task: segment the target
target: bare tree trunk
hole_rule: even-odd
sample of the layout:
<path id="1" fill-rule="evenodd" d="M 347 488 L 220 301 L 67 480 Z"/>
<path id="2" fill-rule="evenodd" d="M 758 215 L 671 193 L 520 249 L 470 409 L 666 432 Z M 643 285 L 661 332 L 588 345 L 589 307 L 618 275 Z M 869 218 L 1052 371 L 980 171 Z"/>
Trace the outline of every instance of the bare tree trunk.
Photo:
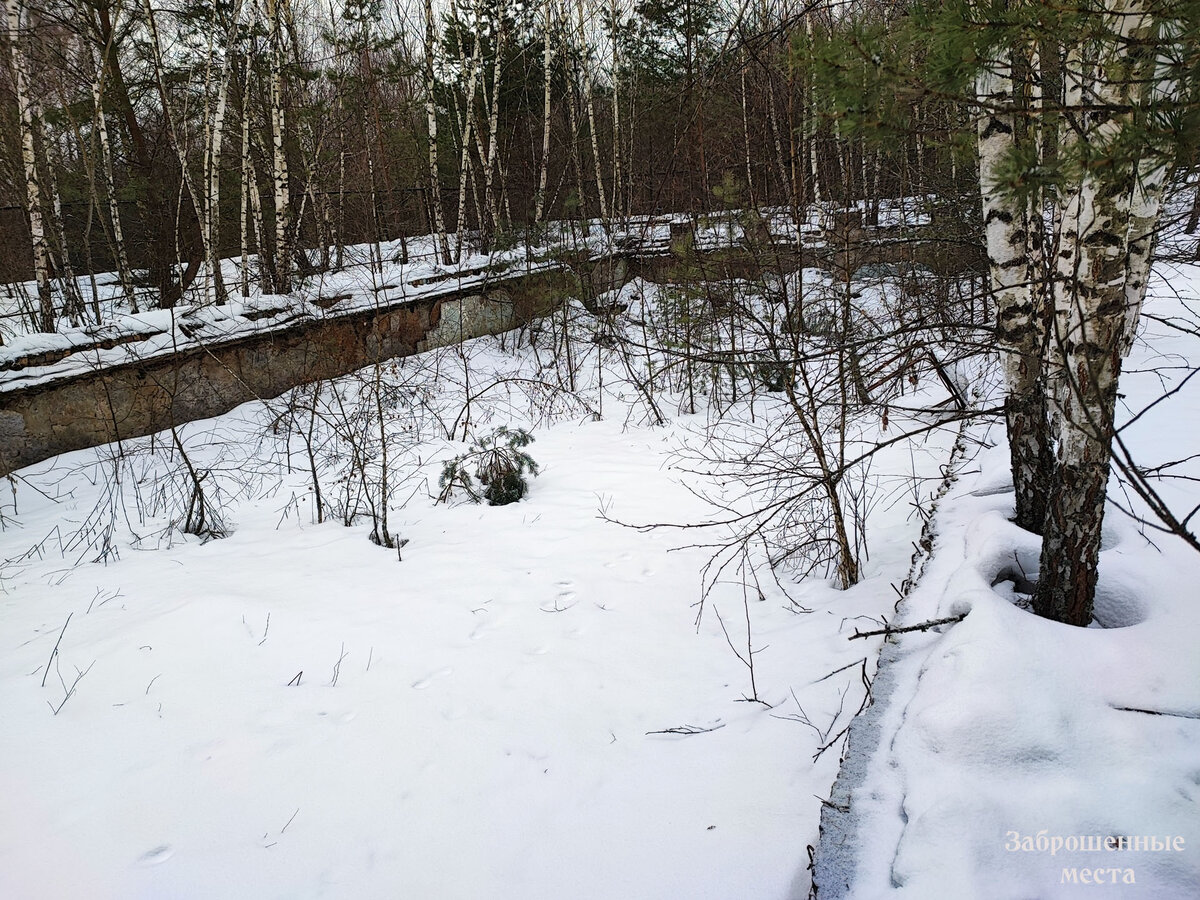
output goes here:
<path id="1" fill-rule="evenodd" d="M 284 55 L 282 18 L 280 4 L 287 0 L 266 0 L 270 46 L 270 112 L 273 154 L 273 174 L 275 217 L 274 280 L 272 291 L 281 295 L 291 290 L 291 264 L 290 235 L 291 227 L 288 165 L 285 145 L 286 123 L 285 118 L 283 73 Z"/>
<path id="2" fill-rule="evenodd" d="M 534 219 L 536 224 L 542 224 L 546 210 L 546 199 L 551 132 L 551 60 L 552 0 L 543 0 L 543 113 L 542 150 L 539 165 L 539 174 Z"/>
<path id="3" fill-rule="evenodd" d="M 251 68 L 248 57 L 245 62 L 246 67 L 241 106 L 241 144 L 240 153 L 241 193 L 240 200 L 241 294 L 243 298 L 249 297 L 249 222 L 251 183 L 255 176 L 250 143 L 250 117 L 249 113 Z"/>
<path id="4" fill-rule="evenodd" d="M 488 101 L 488 139 L 486 160 L 481 160 L 484 168 L 485 190 L 485 200 L 491 221 L 491 233 L 486 244 L 491 245 L 491 240 L 501 231 L 501 220 L 498 202 L 495 191 L 495 178 L 497 166 L 499 137 L 498 124 L 504 43 L 505 39 L 504 19 L 501 15 L 497 21 L 495 52 L 490 99 L 486 89 L 483 97 Z"/>
<path id="5" fill-rule="evenodd" d="M 603 181 L 601 160 L 599 151 L 592 83 L 588 68 L 587 49 L 588 45 L 585 19 L 582 0 L 576 0 L 578 33 L 582 55 L 579 63 L 584 102 L 588 121 L 595 172 L 597 192 L 602 225 L 607 229 L 609 224 L 609 213 Z"/>
<path id="6" fill-rule="evenodd" d="M 99 62 L 93 61 L 96 72 L 92 85 L 94 109 L 94 120 L 99 141 L 100 163 L 104 178 L 119 278 L 123 295 L 132 313 L 138 313 L 138 308 L 123 230 L 114 176 L 109 136 L 103 104 L 104 57 Z"/>
<path id="7" fill-rule="evenodd" d="M 471 173 L 470 152 L 473 121 L 473 110 L 480 66 L 481 52 L 481 42 L 476 39 L 472 57 L 468 66 L 467 86 L 465 94 L 465 108 L 459 121 L 460 151 L 460 166 L 458 198 L 456 212 L 456 237 L 455 262 L 461 261 L 466 221 L 466 206 L 468 179 Z M 461 52 L 461 44 L 459 44 L 459 66 L 468 65 Z M 451 14 L 456 15 L 455 8 L 452 0 L 451 5 Z"/>
<path id="8" fill-rule="evenodd" d="M 205 207 L 205 226 L 210 278 L 206 300 L 210 303 L 225 302 L 225 292 L 221 266 L 220 237 L 220 181 L 223 140 L 229 85 L 232 75 L 230 59 L 241 16 L 241 0 L 237 0 L 233 15 L 231 32 L 228 36 L 218 76 L 219 84 L 215 111 L 212 119 L 206 144 L 207 195 Z"/>
<path id="9" fill-rule="evenodd" d="M 97 140 L 93 119 L 93 128 L 90 134 L 90 140 L 85 140 L 83 133 L 71 110 L 69 103 L 63 101 L 62 106 L 64 115 L 69 124 L 79 150 L 79 159 L 84 168 L 88 190 L 88 203 L 82 239 L 85 271 L 88 277 L 94 321 L 98 326 L 102 321 L 91 238 L 95 221 L 99 221 L 107 245 L 112 252 L 113 247 L 111 235 L 100 211 L 102 205 L 99 194 L 98 175 L 96 170 Z M 56 158 L 56 164 L 61 165 L 61 160 Z M 83 304 L 82 292 L 79 303 Z M 65 222 L 61 227 L 65 230 Z"/>
<path id="10" fill-rule="evenodd" d="M 43 109 L 39 104 L 35 121 L 35 128 L 41 139 L 46 173 L 46 185 L 51 203 L 51 234 L 58 253 L 60 282 L 63 301 L 63 315 L 67 316 L 73 326 L 78 326 L 87 314 L 71 260 L 63 216 L 60 190 L 58 186 L 57 171 L 62 165 L 57 146 L 48 131 Z"/>
<path id="11" fill-rule="evenodd" d="M 572 84 L 567 87 L 568 109 L 568 122 L 571 135 L 571 161 L 576 180 L 579 218 L 583 219 L 587 218 L 586 203 L 586 194 L 583 173 L 582 151 L 580 147 L 580 138 L 579 107 L 576 92 L 576 85 Z"/>
<path id="12" fill-rule="evenodd" d="M 259 259 L 259 286 L 262 293 L 272 293 L 274 281 L 271 273 L 272 265 L 268 265 L 268 245 L 266 241 L 266 230 L 261 189 L 258 182 L 258 169 L 251 158 L 251 166 L 249 178 L 249 198 L 255 245 Z"/>
<path id="13" fill-rule="evenodd" d="M 346 140 L 345 133 L 344 110 L 342 98 L 339 94 L 338 103 L 338 134 L 339 146 L 338 169 L 338 200 L 336 226 L 335 259 L 334 265 L 337 271 L 341 271 L 344 265 L 345 227 Z"/>
<path id="14" fill-rule="evenodd" d="M 1030 245 L 1033 228 L 1041 228 L 1040 222 L 1033 222 L 1027 204 L 1006 194 L 998 181 L 998 173 L 1015 147 L 1016 131 L 1012 52 L 1007 50 L 977 78 L 976 93 L 986 111 L 978 121 L 978 148 L 981 190 L 991 284 L 997 315 L 997 333 L 1006 379 L 1005 411 L 1015 492 L 1015 522 L 1021 528 L 1041 534 L 1053 460 L 1045 406 L 1044 357 L 1044 290 L 1033 264 Z"/>
<path id="15" fill-rule="evenodd" d="M 367 165 L 371 223 L 372 227 L 372 239 L 370 246 L 372 265 L 372 270 L 382 274 L 383 266 L 381 225 L 378 210 L 377 186 L 375 174 L 375 165 L 372 152 L 371 142 L 367 141 L 364 151 Z M 362 132 L 365 136 L 370 131 L 364 111 L 361 121 Z"/>
<path id="16" fill-rule="evenodd" d="M 150 0 L 142 0 L 151 43 L 153 68 L 168 134 L 176 154 L 183 184 L 194 214 L 199 216 L 204 208 L 189 169 L 186 149 L 170 107 L 160 38 L 155 14 Z M 204 259 L 211 259 L 208 231 L 201 222 L 200 231 Z M 188 270 L 193 278 L 199 261 L 192 257 L 189 261 Z M 178 206 L 177 222 L 182 220 L 182 198 Z M 164 299 L 164 305 L 173 305 L 174 297 Z M 179 257 L 179 249 L 177 245 L 175 259 Z"/>
<path id="17" fill-rule="evenodd" d="M 612 56 L 612 141 L 613 175 L 611 210 L 615 219 L 622 220 L 622 185 L 623 181 L 621 111 L 621 71 L 619 47 L 616 25 L 618 20 L 616 0 L 610 0 L 610 11 L 613 27 L 611 34 Z"/>
<path id="18" fill-rule="evenodd" d="M 744 145 L 744 159 L 747 189 L 747 201 L 750 208 L 757 209 L 759 205 L 754 182 L 751 155 L 751 144 L 749 126 L 748 101 L 746 79 L 746 63 L 744 58 L 740 73 L 740 100 Z"/>
<path id="19" fill-rule="evenodd" d="M 21 139 L 23 168 L 26 180 L 25 198 L 31 236 L 34 269 L 39 303 L 38 328 L 44 332 L 54 332 L 56 325 L 56 316 L 51 289 L 49 248 L 46 236 L 41 205 L 41 188 L 36 159 L 34 138 L 36 111 L 35 102 L 29 95 L 28 75 L 25 55 L 21 48 L 21 38 L 24 28 L 24 11 L 19 0 L 5 0 L 8 18 L 8 37 L 13 69 Z"/>
<path id="20" fill-rule="evenodd" d="M 424 56 L 425 102 L 427 123 L 428 161 L 430 188 L 429 204 L 431 209 L 438 251 L 443 263 L 449 266 L 451 258 L 447 237 L 438 163 L 438 133 L 435 94 L 434 58 L 436 39 L 432 0 L 424 0 L 425 28 Z"/>
<path id="21" fill-rule="evenodd" d="M 1129 343 L 1130 310 L 1140 307 L 1145 281 L 1130 296 L 1129 267 L 1142 265 L 1140 258 L 1130 259 L 1131 224 L 1136 237 L 1150 233 L 1154 222 L 1146 196 L 1135 200 L 1138 171 L 1108 172 L 1088 168 L 1074 189 L 1063 215 L 1055 289 L 1055 355 L 1060 383 L 1053 399 L 1058 438 L 1056 480 L 1045 521 L 1039 581 L 1033 601 L 1037 614 L 1068 624 L 1087 626 L 1092 617 L 1122 350 Z M 1133 116 L 1123 110 L 1137 104 L 1150 85 L 1155 59 L 1145 71 L 1138 48 L 1156 45 L 1155 28 L 1142 0 L 1112 0 L 1100 50 L 1074 48 L 1064 67 L 1067 108 L 1105 110 L 1087 131 L 1089 141 L 1104 148 L 1120 141 Z"/>

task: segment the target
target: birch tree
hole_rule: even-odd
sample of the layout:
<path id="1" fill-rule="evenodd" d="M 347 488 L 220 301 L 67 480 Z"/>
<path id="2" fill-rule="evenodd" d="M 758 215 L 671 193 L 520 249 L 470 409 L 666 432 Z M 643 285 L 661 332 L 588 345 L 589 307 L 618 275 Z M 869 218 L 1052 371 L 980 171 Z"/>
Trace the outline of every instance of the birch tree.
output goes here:
<path id="1" fill-rule="evenodd" d="M 425 82 L 425 106 L 427 126 L 428 167 L 430 191 L 429 200 L 439 255 L 443 263 L 449 265 L 451 261 L 446 229 L 438 160 L 438 131 L 434 61 L 437 44 L 432 0 L 424 0 L 424 54 L 423 71 Z"/>
<path id="2" fill-rule="evenodd" d="M 542 145 L 539 163 L 538 185 L 535 200 L 534 223 L 540 225 L 545 218 L 551 135 L 551 94 L 552 72 L 551 64 L 552 56 L 551 42 L 552 28 L 552 0 L 543 0 L 542 35 L 543 41 L 542 54 L 543 84 L 542 128 Z"/>
<path id="3" fill-rule="evenodd" d="M 291 291 L 291 253 L 290 240 L 291 222 L 289 173 L 285 142 L 286 129 L 284 95 L 285 30 L 280 6 L 287 0 L 265 0 L 268 29 L 270 74 L 269 79 L 269 110 L 272 144 L 272 177 L 274 189 L 275 230 L 273 293 L 283 294 Z"/>
<path id="4" fill-rule="evenodd" d="M 1065 110 L 1082 127 L 1065 130 L 1064 158 L 1078 160 L 1078 172 L 1066 184 L 1054 293 L 1053 347 L 1051 409 L 1058 438 L 1055 475 L 1045 522 L 1039 580 L 1033 607 L 1043 616 L 1083 627 L 1090 623 L 1096 584 L 1122 355 L 1132 341 L 1149 271 L 1149 242 L 1157 224 L 1158 204 L 1169 154 L 1162 152 L 1137 115 L 1146 105 L 1174 94 L 1168 76 L 1157 72 L 1158 54 L 1173 52 L 1161 16 L 1171 5 L 1131 0 L 1108 0 L 1090 29 L 1095 34 L 1070 47 L 1064 68 Z"/>
<path id="5" fill-rule="evenodd" d="M 103 102 L 103 88 L 107 73 L 106 54 L 96 58 L 89 45 L 89 53 L 95 74 L 92 82 L 93 104 L 93 119 L 98 139 L 99 164 L 103 174 L 118 270 L 123 296 L 131 311 L 136 314 L 138 307 L 125 240 L 115 181 L 111 145 Z"/>
<path id="6" fill-rule="evenodd" d="M 1041 534 L 1052 464 L 1044 378 L 1046 286 L 1037 269 L 1042 224 L 1040 206 L 1003 189 L 1003 169 L 1017 150 L 1017 116 L 1012 47 L 1004 46 L 976 77 L 976 92 L 982 112 L 978 121 L 979 178 L 992 295 L 996 310 L 997 335 L 1006 382 L 1005 413 L 1015 491 L 1015 523 L 1030 531 Z"/>
<path id="7" fill-rule="evenodd" d="M 1168 172 L 1195 144 L 1196 129 L 1180 78 L 1197 79 L 1199 6 L 1191 0 L 1091 0 L 1066 8 L 977 0 L 955 4 L 917 2 L 906 17 L 856 29 L 842 43 L 832 42 L 822 71 L 839 124 L 887 135 L 908 92 L 935 90 L 973 111 L 984 228 L 997 321 L 995 335 L 1006 377 L 1006 411 L 1019 525 L 1043 535 L 1033 610 L 1044 617 L 1083 627 L 1091 622 L 1114 439 L 1121 360 L 1132 344 L 1145 293 Z M 1053 59 L 1054 78 L 1042 70 L 1041 59 Z"/>
<path id="8" fill-rule="evenodd" d="M 205 200 L 204 225 L 210 277 L 207 302 L 214 303 L 224 301 L 224 289 L 221 270 L 220 233 L 220 181 L 223 140 L 229 87 L 233 75 L 231 61 L 236 41 L 241 29 L 242 0 L 236 0 L 216 75 L 218 87 L 215 108 L 211 117 L 206 113 L 205 170 L 207 178 L 207 194 Z M 212 32 L 217 32 L 215 5 Z M 208 88 L 206 84 L 206 108 L 208 100 Z M 211 55 L 209 70 L 211 76 Z"/>
<path id="9" fill-rule="evenodd" d="M 34 100 L 30 95 L 28 68 L 22 42 L 26 27 L 26 15 L 21 0 L 5 0 L 8 26 L 8 39 L 18 112 L 23 168 L 26 181 L 25 199 L 31 239 L 39 308 L 38 326 L 41 331 L 52 332 L 56 326 L 56 311 L 54 306 L 50 276 L 50 255 L 42 208 L 42 190 L 35 149 L 35 122 L 38 116 Z"/>

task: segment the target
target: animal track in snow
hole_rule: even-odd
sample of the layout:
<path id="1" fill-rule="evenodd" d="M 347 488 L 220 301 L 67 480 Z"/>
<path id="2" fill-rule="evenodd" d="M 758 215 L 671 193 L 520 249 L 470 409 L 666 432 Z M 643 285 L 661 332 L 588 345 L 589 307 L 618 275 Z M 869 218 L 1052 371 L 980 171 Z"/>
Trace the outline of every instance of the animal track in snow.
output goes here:
<path id="1" fill-rule="evenodd" d="M 540 606 L 541 610 L 547 612 L 563 612 L 576 604 L 578 595 L 573 581 L 564 580 L 555 583 L 558 591 L 553 601 Z"/>
<path id="2" fill-rule="evenodd" d="M 442 677 L 452 673 L 452 668 L 444 667 L 418 680 L 411 685 L 412 689 L 423 690 L 429 686 L 432 682 Z"/>
<path id="3" fill-rule="evenodd" d="M 143 854 L 138 861 L 138 865 L 142 867 L 149 867 L 158 865 L 167 861 L 173 854 L 173 848 L 169 845 L 163 844 Z"/>

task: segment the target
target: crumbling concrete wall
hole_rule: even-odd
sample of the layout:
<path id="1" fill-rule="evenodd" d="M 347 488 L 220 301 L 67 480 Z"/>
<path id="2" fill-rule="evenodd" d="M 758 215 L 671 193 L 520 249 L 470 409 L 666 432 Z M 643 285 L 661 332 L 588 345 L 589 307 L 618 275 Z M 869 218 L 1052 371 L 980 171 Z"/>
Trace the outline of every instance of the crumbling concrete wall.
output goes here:
<path id="1" fill-rule="evenodd" d="M 530 270 L 463 272 L 447 279 L 444 291 L 429 282 L 411 283 L 425 292 L 414 299 L 380 297 L 378 306 L 337 311 L 349 295 L 313 300 L 328 313 L 318 317 L 306 314 L 228 338 L 191 341 L 187 323 L 179 323 L 180 346 L 175 352 L 138 354 L 139 335 L 117 341 L 130 352 L 128 361 L 86 369 L 77 362 L 107 343 L 62 349 L 11 362 L 10 370 L 46 367 L 47 376 L 0 386 L 0 475 L 69 451 L 151 434 L 178 424 L 221 414 L 249 400 L 274 398 L 294 386 L 343 375 L 384 360 L 448 346 L 467 339 L 512 330 L 552 311 L 569 296 L 578 297 L 591 311 L 600 311 L 602 296 L 636 276 L 660 283 L 760 278 L 764 271 L 792 271 L 803 265 L 819 265 L 844 278 L 869 263 L 905 261 L 961 271 L 975 264 L 969 253 L 947 253 L 933 242 L 872 240 L 867 232 L 854 232 L 837 245 L 836 235 L 827 235 L 827 245 L 797 253 L 794 248 L 734 246 L 702 251 L 676 244 L 674 251 L 567 255 Z M 54 365 L 65 362 L 64 374 L 53 375 Z"/>
<path id="2" fill-rule="evenodd" d="M 573 282 L 560 272 L 544 271 L 502 276 L 467 292 L 454 287 L 388 308 L 360 310 L 323 318 L 309 317 L 228 340 L 188 345 L 176 352 L 136 358 L 135 344 L 127 344 L 135 357 L 133 361 L 41 380 L 33 384 L 0 392 L 0 475 L 69 451 L 147 435 L 189 421 L 219 415 L 249 400 L 273 398 L 300 384 L 336 377 L 387 359 L 406 356 L 470 338 L 511 330 L 555 308 Z"/>

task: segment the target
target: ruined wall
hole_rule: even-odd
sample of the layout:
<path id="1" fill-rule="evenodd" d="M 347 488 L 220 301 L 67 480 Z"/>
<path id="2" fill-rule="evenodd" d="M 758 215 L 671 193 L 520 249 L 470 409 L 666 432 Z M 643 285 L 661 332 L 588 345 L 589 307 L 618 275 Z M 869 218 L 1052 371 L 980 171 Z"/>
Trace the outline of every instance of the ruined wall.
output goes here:
<path id="1" fill-rule="evenodd" d="M 330 312 L 320 318 L 304 315 L 231 338 L 187 343 L 178 351 L 137 358 L 138 337 L 119 342 L 131 352 L 132 361 L 87 370 L 76 363 L 101 344 L 50 352 L 13 363 L 18 368 L 46 367 L 48 375 L 27 386 L 0 387 L 0 475 L 69 451 L 147 435 L 189 421 L 219 415 L 249 400 L 273 398 L 298 385 L 344 375 L 377 362 L 451 345 L 462 340 L 512 330 L 552 311 L 568 296 L 576 296 L 595 313 L 604 294 L 637 276 L 659 283 L 758 277 L 765 271 L 790 271 L 802 265 L 819 265 L 844 278 L 863 265 L 886 262 L 916 262 L 938 270 L 964 271 L 977 263 L 970 253 L 946 250 L 933 241 L 872 241 L 854 237 L 797 255 L 791 248 L 734 246 L 716 250 L 594 255 L 585 252 L 533 271 L 467 273 L 477 280 L 470 288 L 448 278 L 443 291 L 430 282 L 412 283 L 426 291 L 418 300 L 380 299 L 380 307 L 336 311 L 348 295 L 313 301 Z M 54 363 L 66 362 L 69 374 L 53 375 Z M 189 334 L 185 322 L 178 327 L 183 337 Z"/>
<path id="2" fill-rule="evenodd" d="M 483 290 L 469 292 L 453 289 L 383 310 L 368 309 L 326 318 L 310 318 L 225 341 L 216 341 L 101 369 L 48 379 L 32 386 L 0 392 L 0 475 L 69 451 L 151 434 L 178 424 L 222 414 L 249 400 L 273 398 L 298 385 L 347 374 L 382 360 L 410 355 L 470 338 L 510 330 L 552 310 L 574 282 L 558 271 L 500 277 Z"/>

